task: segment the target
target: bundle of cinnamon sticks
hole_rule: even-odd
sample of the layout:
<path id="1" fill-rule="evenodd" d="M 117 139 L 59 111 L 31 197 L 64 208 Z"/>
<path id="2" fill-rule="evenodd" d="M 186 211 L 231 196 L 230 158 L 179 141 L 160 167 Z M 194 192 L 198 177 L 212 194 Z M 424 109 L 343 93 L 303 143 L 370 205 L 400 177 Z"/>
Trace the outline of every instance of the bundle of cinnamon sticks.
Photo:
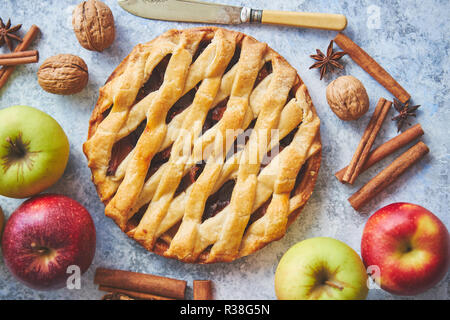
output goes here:
<path id="1" fill-rule="evenodd" d="M 361 171 L 368 157 L 376 137 L 381 127 L 392 104 L 392 102 L 388 101 L 383 98 L 381 98 L 378 103 L 373 114 L 354 155 L 341 180 L 348 183 L 353 184 L 355 180 Z"/>
<path id="2" fill-rule="evenodd" d="M 378 147 L 375 150 L 371 151 L 373 145 L 376 137 L 381 127 L 392 104 L 391 102 L 381 98 L 378 103 L 353 157 L 349 165 L 338 171 L 335 175 L 340 182 L 345 183 L 353 184 L 360 173 L 366 170 L 375 164 L 424 134 L 424 132 L 419 123 Z M 379 193 L 392 183 L 411 166 L 418 161 L 429 152 L 429 148 L 423 142 L 419 142 L 397 158 L 387 167 L 383 170 L 348 199 L 350 203 L 355 210 L 359 210 Z"/>
<path id="3" fill-rule="evenodd" d="M 6 84 L 9 78 L 13 72 L 16 65 L 23 63 L 24 60 L 31 62 L 24 62 L 27 63 L 37 62 L 39 58 L 37 51 L 26 51 L 38 34 L 40 30 L 36 25 L 32 25 L 31 27 L 24 37 L 21 43 L 15 48 L 14 53 L 10 54 L 3 55 L 3 57 L 0 61 L 0 65 L 4 65 L 0 70 L 0 89 Z M 22 53 L 25 51 L 27 53 Z M 1 62 L 3 59 L 3 63 Z"/>
<path id="4" fill-rule="evenodd" d="M 99 285 L 99 290 L 109 293 L 103 297 L 106 300 L 133 300 L 137 299 L 142 300 L 166 300 L 185 299 L 185 293 L 187 285 L 187 281 L 148 274 L 102 268 L 97 268 L 94 279 L 94 283 Z M 212 281 L 208 280 L 194 280 L 193 284 L 194 300 L 212 300 Z"/>
<path id="5" fill-rule="evenodd" d="M 0 66 L 12 66 L 31 63 L 35 63 L 38 62 L 39 58 L 38 51 L 36 50 L 29 50 L 27 51 L 21 51 L 12 53 L 4 54 L 0 54 Z"/>

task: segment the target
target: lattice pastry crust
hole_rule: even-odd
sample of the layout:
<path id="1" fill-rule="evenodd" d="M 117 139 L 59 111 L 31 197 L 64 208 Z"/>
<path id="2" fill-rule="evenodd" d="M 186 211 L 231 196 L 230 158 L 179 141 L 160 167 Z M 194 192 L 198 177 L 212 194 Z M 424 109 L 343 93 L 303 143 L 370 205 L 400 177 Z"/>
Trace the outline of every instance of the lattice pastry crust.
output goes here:
<path id="1" fill-rule="evenodd" d="M 233 260 L 254 252 L 284 235 L 288 226 L 297 216 L 310 196 L 316 181 L 321 159 L 320 122 L 306 88 L 294 68 L 283 58 L 265 44 L 239 32 L 213 27 L 203 27 L 184 30 L 170 30 L 152 41 L 137 45 L 116 69 L 102 88 L 90 121 L 88 138 L 83 147 L 100 198 L 106 206 L 105 212 L 121 229 L 147 249 L 161 255 L 187 262 L 208 263 Z"/>

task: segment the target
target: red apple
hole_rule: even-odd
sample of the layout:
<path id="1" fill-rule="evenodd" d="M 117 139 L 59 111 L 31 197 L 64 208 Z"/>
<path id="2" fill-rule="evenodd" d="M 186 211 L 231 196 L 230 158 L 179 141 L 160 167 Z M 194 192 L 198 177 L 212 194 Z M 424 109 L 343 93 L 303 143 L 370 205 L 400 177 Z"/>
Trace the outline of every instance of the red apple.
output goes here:
<path id="1" fill-rule="evenodd" d="M 379 268 L 379 279 L 381 287 L 388 292 L 399 295 L 413 295 L 421 293 L 434 286 L 446 275 L 449 266 L 450 246 L 450 240 L 447 228 L 433 213 L 418 205 L 407 203 L 394 203 L 380 209 L 371 216 L 364 228 L 361 245 L 361 254 L 366 267 L 375 266 Z"/>
<path id="2" fill-rule="evenodd" d="M 63 287 L 71 274 L 67 272 L 67 268 L 72 265 L 79 266 L 81 273 L 85 272 L 91 264 L 95 253 L 96 243 L 96 233 L 93 221 L 87 210 L 76 201 L 65 196 L 48 194 L 35 197 L 24 202 L 11 216 L 6 224 L 2 240 L 2 247 L 5 264 L 15 277 L 30 287 L 41 290 L 49 290 Z"/>

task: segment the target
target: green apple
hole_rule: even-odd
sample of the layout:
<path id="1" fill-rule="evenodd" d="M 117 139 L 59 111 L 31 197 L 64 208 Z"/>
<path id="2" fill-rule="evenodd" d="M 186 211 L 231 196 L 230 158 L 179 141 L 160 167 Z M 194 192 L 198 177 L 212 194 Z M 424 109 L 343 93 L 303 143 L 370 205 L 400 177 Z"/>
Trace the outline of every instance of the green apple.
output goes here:
<path id="1" fill-rule="evenodd" d="M 15 198 L 25 198 L 36 194 L 46 189 L 55 183 L 63 175 L 69 156 L 69 143 L 66 135 L 60 125 L 49 115 L 37 109 L 26 106 L 14 106 L 0 110 L 0 195 Z"/>
<path id="2" fill-rule="evenodd" d="M 368 293 L 367 281 L 368 277 L 363 263 L 359 256 L 354 250 L 344 243 L 335 239 L 324 237 L 317 237 L 308 239 L 300 242 L 291 247 L 283 256 L 280 261 L 275 274 L 275 289 L 278 299 L 283 300 L 352 300 L 365 299 Z"/>

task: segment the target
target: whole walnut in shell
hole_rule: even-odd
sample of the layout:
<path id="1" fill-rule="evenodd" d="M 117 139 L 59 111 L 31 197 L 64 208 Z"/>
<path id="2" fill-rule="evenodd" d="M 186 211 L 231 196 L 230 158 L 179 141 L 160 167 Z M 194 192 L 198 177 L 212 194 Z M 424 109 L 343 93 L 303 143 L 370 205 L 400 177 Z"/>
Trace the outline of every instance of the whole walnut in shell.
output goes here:
<path id="1" fill-rule="evenodd" d="M 72 23 L 75 34 L 80 44 L 86 49 L 100 52 L 111 46 L 115 38 L 115 34 L 114 17 L 109 7 L 101 1 L 94 0 L 90 0 L 81 3 L 74 9 L 72 17 Z"/>
<path id="2" fill-rule="evenodd" d="M 326 90 L 326 95 L 328 103 L 335 114 L 341 119 L 346 121 L 358 119 L 368 111 L 369 107 L 369 99 L 365 88 L 361 82 L 356 78 L 352 76 L 341 76 L 330 83 Z"/>
<path id="3" fill-rule="evenodd" d="M 38 70 L 38 82 L 45 91 L 56 94 L 67 95 L 80 92 L 87 84 L 88 80 L 88 68 L 85 62 L 80 57 L 70 54 L 59 54 L 45 60 Z"/>

